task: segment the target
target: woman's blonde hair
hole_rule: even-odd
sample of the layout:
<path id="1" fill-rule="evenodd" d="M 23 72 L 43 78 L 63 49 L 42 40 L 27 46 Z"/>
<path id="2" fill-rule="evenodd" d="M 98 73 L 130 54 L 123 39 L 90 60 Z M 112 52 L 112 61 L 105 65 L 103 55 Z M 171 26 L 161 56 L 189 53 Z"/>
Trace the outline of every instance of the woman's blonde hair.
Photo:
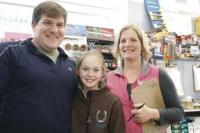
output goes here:
<path id="1" fill-rule="evenodd" d="M 142 49 L 142 53 L 141 51 L 142 57 L 145 61 L 149 61 L 150 57 L 151 59 L 151 54 L 152 54 L 150 50 L 150 41 L 146 34 L 145 33 L 140 27 L 133 25 L 125 25 L 120 31 L 116 39 L 114 48 L 113 53 L 114 56 L 117 60 L 120 59 L 120 53 L 119 46 L 122 33 L 126 30 L 130 29 L 134 30 L 137 34 L 142 46 L 141 45 Z"/>
<path id="2" fill-rule="evenodd" d="M 106 83 L 106 79 L 107 69 L 104 62 L 104 58 L 103 56 L 99 51 L 95 50 L 90 50 L 86 52 L 80 57 L 79 58 L 76 63 L 76 75 L 77 75 L 79 80 L 82 86 L 82 83 L 80 79 L 79 72 L 80 67 L 84 59 L 90 56 L 94 56 L 98 58 L 100 61 L 102 65 L 103 78 L 102 79 L 99 83 L 98 87 L 101 88 L 105 87 Z"/>

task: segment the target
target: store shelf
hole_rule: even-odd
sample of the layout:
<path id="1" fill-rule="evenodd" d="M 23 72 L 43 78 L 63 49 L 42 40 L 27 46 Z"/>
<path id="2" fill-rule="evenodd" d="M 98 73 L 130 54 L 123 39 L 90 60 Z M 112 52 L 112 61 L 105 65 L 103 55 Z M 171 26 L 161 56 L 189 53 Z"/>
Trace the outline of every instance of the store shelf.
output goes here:
<path id="1" fill-rule="evenodd" d="M 200 109 L 192 109 L 188 110 L 184 110 L 185 116 L 186 117 L 200 117 Z"/>

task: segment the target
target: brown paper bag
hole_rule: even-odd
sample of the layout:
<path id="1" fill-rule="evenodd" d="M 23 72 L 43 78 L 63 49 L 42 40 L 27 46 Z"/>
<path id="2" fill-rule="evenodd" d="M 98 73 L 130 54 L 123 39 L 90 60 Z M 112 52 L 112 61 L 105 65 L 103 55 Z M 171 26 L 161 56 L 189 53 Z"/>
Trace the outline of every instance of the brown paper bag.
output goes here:
<path id="1" fill-rule="evenodd" d="M 141 81 L 140 85 L 132 90 L 132 99 L 136 104 L 139 103 L 145 103 L 148 107 L 152 108 L 161 109 L 165 108 L 165 106 L 161 92 L 159 84 L 157 79 L 153 79 L 151 80 Z M 143 132 L 146 133 L 164 133 L 169 125 L 160 126 L 156 125 L 154 121 L 149 121 L 149 122 L 142 124 Z"/>

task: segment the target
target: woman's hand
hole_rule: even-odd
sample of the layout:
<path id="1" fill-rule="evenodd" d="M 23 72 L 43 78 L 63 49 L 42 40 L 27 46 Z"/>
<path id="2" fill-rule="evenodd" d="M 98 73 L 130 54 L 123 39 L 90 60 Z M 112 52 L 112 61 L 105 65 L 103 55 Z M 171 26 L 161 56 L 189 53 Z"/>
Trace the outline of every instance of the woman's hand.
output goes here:
<path id="1" fill-rule="evenodd" d="M 137 109 L 140 105 L 141 107 L 141 104 L 137 104 L 133 106 L 135 106 L 135 110 L 134 108 L 131 112 L 134 116 L 133 119 L 138 122 L 140 123 L 144 123 L 149 121 L 152 120 L 157 120 L 161 117 L 160 116 L 158 109 L 154 109 L 149 107 L 146 105 L 145 104 L 142 108 L 138 109 Z"/>

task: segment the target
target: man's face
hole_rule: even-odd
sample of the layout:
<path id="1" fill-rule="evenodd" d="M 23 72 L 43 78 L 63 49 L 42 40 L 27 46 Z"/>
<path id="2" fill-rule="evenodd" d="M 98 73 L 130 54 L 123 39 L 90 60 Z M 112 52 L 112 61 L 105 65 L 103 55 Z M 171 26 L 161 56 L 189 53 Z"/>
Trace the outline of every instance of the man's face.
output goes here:
<path id="1" fill-rule="evenodd" d="M 43 50 L 47 52 L 51 52 L 58 48 L 58 47 L 63 40 L 64 38 L 64 30 L 65 26 L 64 19 L 62 16 L 54 17 L 54 18 L 43 15 L 42 15 L 40 20 L 39 20 L 37 24 L 33 23 L 32 25 L 33 33 L 34 31 L 34 36 L 33 41 L 34 41 L 36 46 Z"/>

